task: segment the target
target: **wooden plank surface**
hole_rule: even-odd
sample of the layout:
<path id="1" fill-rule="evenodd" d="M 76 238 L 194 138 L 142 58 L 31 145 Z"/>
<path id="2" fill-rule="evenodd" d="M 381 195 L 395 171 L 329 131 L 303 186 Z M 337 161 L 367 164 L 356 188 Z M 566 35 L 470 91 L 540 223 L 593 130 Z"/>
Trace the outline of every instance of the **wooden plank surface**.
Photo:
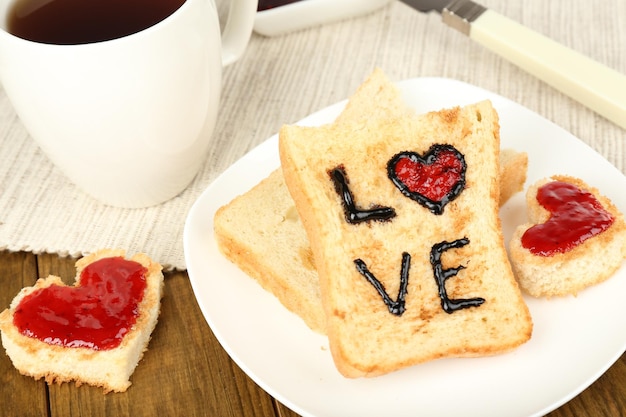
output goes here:
<path id="1" fill-rule="evenodd" d="M 46 397 L 49 397 L 50 416 L 204 416 L 277 416 L 275 401 L 249 379 L 232 361 L 221 347 L 205 322 L 197 305 L 186 273 L 177 272 L 166 275 L 165 290 L 160 318 L 149 345 L 149 349 L 131 377 L 132 385 L 125 393 L 112 393 L 104 395 L 102 389 L 83 385 L 78 387 L 74 384 L 51 385 L 46 391 L 45 383 L 17 374 L 4 352 L 0 356 L 0 367 L 4 380 L 0 388 L 0 415 L 31 416 L 46 416 L 47 410 Z M 5 309 L 21 287 L 33 284 L 38 276 L 59 275 L 68 283 L 72 283 L 75 275 L 74 259 L 47 255 L 12 254 L 0 252 L 0 284 L 3 288 L 0 308 Z"/>
<path id="2" fill-rule="evenodd" d="M 46 416 L 48 408 L 45 382 L 37 381 L 21 376 L 15 369 L 2 349 L 0 356 L 0 415 L 11 416 Z M 14 253 L 0 252 L 0 312 L 8 307 L 14 296 L 25 286 L 32 285 L 37 274 L 35 256 L 22 253 Z"/>
<path id="3" fill-rule="evenodd" d="M 165 294 L 162 303 L 161 315 L 147 352 L 131 378 L 133 384 L 126 393 L 112 393 L 105 395 L 101 389 L 83 385 L 78 388 L 74 383 L 48 386 L 43 382 L 21 375 L 13 368 L 6 354 L 0 353 L 0 416 L 156 416 L 180 416 L 251 417 L 255 416 L 298 417 L 295 413 L 275 400 L 261 389 L 238 368 L 218 343 L 202 316 L 196 302 L 186 272 L 166 273 Z M 626 355 L 623 355 L 600 379 L 578 396 L 550 414 L 549 417 L 620 417 L 626 415 Z M 47 255 L 0 252 L 0 309 L 4 309 L 22 287 L 33 284 L 38 277 L 53 274 L 61 276 L 67 283 L 72 283 L 75 275 L 74 259 Z"/>

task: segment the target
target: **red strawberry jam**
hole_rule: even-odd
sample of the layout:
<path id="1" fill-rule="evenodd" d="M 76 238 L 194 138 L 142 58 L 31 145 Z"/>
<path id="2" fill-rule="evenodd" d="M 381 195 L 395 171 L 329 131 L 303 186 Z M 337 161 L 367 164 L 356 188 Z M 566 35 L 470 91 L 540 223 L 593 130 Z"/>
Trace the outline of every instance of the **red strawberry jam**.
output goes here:
<path id="1" fill-rule="evenodd" d="M 146 286 L 146 268 L 137 262 L 118 257 L 101 259 L 88 265 L 81 273 L 78 286 L 53 285 L 36 290 L 22 299 L 16 309 L 13 322 L 22 334 L 38 339 L 49 344 L 70 347 L 84 347 L 96 350 L 104 350 L 116 348 L 135 323 L 138 313 L 138 303 L 142 300 Z"/>
<path id="2" fill-rule="evenodd" d="M 423 155 L 408 151 L 397 154 L 388 162 L 387 167 L 388 176 L 397 188 L 406 196 L 427 208 L 434 214 L 441 215 L 446 205 L 459 196 L 465 186 L 466 163 L 463 155 L 451 145 L 435 144 Z"/>
<path id="3" fill-rule="evenodd" d="M 553 181 L 539 188 L 537 194 L 537 201 L 552 214 L 547 222 L 533 226 L 524 233 L 521 239 L 522 246 L 536 255 L 543 256 L 551 256 L 558 253 L 563 253 L 571 250 L 588 239 L 601 233 L 610 227 L 614 221 L 613 215 L 607 211 L 603 207 L 593 194 L 583 190 L 569 183 L 558 181 Z"/>
<path id="4" fill-rule="evenodd" d="M 436 154 L 437 159 L 432 158 L 434 160 L 430 163 L 426 163 L 408 158 L 399 159 L 396 166 L 396 174 L 399 180 L 403 182 L 411 192 L 420 194 L 434 201 L 441 201 L 449 194 L 451 189 L 461 180 L 461 174 L 464 168 L 463 162 L 453 151 L 445 149 Z"/>

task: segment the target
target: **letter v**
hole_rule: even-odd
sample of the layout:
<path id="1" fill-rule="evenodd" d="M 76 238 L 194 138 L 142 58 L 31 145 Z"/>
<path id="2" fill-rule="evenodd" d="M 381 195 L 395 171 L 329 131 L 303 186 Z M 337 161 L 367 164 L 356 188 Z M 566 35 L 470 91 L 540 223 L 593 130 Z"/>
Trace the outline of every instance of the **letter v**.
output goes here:
<path id="1" fill-rule="evenodd" d="M 390 298 L 383 285 L 368 269 L 364 261 L 360 259 L 353 260 L 357 269 L 376 290 L 380 294 L 390 313 L 401 317 L 405 310 L 405 300 L 407 293 L 409 272 L 411 256 L 405 252 L 402 255 L 402 261 L 400 277 L 400 285 L 398 295 L 395 301 Z"/>

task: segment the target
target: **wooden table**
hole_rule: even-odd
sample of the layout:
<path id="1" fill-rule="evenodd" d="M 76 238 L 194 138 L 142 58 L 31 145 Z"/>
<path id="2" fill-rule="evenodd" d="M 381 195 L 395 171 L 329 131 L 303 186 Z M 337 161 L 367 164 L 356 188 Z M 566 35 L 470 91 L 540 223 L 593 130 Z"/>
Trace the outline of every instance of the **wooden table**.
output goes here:
<path id="1" fill-rule="evenodd" d="M 167 273 L 160 320 L 155 330 L 147 352 L 131 378 L 133 385 L 124 393 L 112 393 L 105 395 L 101 389 L 84 385 L 78 387 L 73 383 L 47 386 L 45 382 L 20 375 L 4 353 L 0 354 L 0 416 L 134 416 L 205 416 L 218 417 L 235 416 L 294 417 L 298 416 L 261 389 L 233 362 L 222 348 L 207 325 L 195 300 L 187 274 L 183 272 Z M 75 259 L 21 252 L 17 253 L 0 252 L 0 309 L 4 309 L 22 287 L 32 285 L 37 278 L 51 274 L 62 276 L 67 283 L 73 282 L 75 272 L 74 265 Z M 626 415 L 626 353 L 609 370 L 584 392 L 549 415 L 553 417 L 607 416 L 618 417 Z"/>

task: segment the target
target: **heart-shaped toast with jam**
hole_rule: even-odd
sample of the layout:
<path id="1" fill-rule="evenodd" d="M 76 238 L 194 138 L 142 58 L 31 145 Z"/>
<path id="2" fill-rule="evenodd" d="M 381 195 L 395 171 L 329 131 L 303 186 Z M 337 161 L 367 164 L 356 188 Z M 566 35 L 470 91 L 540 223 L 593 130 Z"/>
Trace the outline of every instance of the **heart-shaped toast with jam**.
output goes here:
<path id="1" fill-rule="evenodd" d="M 575 294 L 587 287 L 608 279 L 621 265 L 626 256 L 626 227 L 623 216 L 612 202 L 598 191 L 581 180 L 570 176 L 556 176 L 536 182 L 528 189 L 526 197 L 529 223 L 519 226 L 514 233 L 510 245 L 511 262 L 520 286 L 529 294 L 537 297 Z"/>
<path id="2" fill-rule="evenodd" d="M 122 250 L 101 250 L 78 261 L 76 283 L 72 286 L 65 285 L 60 278 L 55 276 L 39 279 L 33 287 L 24 288 L 12 301 L 10 308 L 0 313 L 0 327 L 3 344 L 15 367 L 23 374 L 37 378 L 44 377 L 49 382 L 75 381 L 104 387 L 106 391 L 125 391 L 130 384 L 129 378 L 142 356 L 158 318 L 163 286 L 162 267 L 142 253 L 127 259 Z"/>

